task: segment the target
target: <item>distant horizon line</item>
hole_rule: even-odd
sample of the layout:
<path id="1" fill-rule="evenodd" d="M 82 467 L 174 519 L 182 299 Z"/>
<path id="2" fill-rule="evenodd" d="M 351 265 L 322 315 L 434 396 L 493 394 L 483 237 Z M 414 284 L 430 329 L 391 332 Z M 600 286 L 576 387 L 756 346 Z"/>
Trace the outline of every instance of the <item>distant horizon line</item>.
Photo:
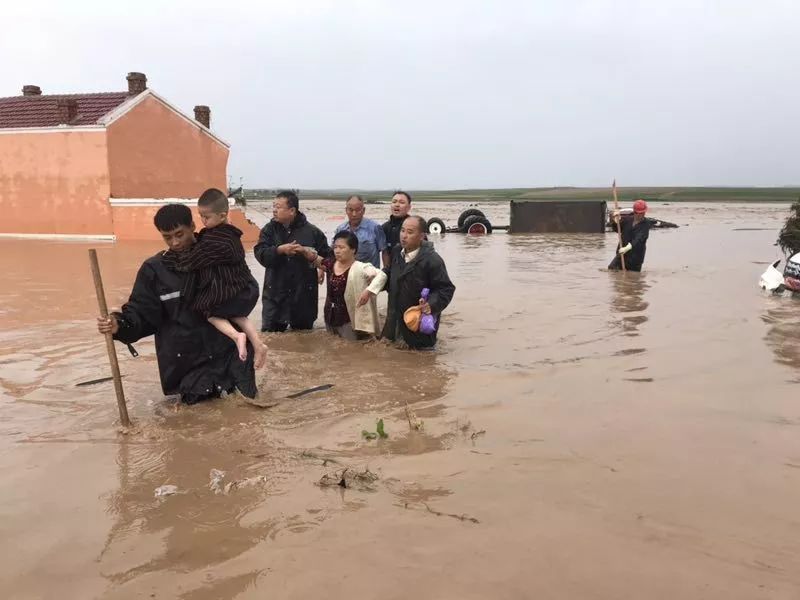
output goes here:
<path id="1" fill-rule="evenodd" d="M 311 192 L 388 192 L 402 189 L 410 191 L 427 192 L 464 192 L 487 191 L 524 190 L 564 190 L 568 189 L 589 190 L 596 190 L 611 189 L 612 185 L 604 186 L 574 186 L 570 185 L 556 186 L 533 186 L 529 187 L 521 186 L 499 187 L 431 188 L 423 187 L 377 187 L 373 188 L 359 187 L 343 187 L 335 188 L 291 186 L 250 186 L 244 185 L 242 189 L 251 190 L 288 190 L 295 189 Z M 800 183 L 796 184 L 774 185 L 633 185 L 616 186 L 618 190 L 631 189 L 680 189 L 684 190 L 695 189 L 779 189 L 786 190 L 795 189 L 800 190 Z"/>

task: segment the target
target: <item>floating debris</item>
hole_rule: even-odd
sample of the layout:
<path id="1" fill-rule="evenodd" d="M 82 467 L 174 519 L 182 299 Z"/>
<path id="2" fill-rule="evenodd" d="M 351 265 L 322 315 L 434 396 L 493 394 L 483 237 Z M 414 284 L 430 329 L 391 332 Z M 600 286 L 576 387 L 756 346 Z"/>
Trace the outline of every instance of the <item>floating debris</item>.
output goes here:
<path id="1" fill-rule="evenodd" d="M 449 517 L 465 522 L 477 524 L 481 523 L 478 519 L 469 515 L 465 514 L 448 513 L 436 510 L 432 508 L 425 502 L 419 503 L 424 507 L 427 512 L 437 516 Z M 411 510 L 415 510 L 418 504 L 406 502 L 403 506 L 406 509 Z"/>
<path id="2" fill-rule="evenodd" d="M 330 463 L 337 464 L 341 464 L 341 462 L 335 458 L 325 456 L 321 456 L 309 450 L 305 450 L 299 455 L 303 458 L 308 458 L 322 461 L 322 466 L 325 467 Z"/>
<path id="3" fill-rule="evenodd" d="M 210 477 L 209 488 L 216 494 L 220 494 L 224 493 L 223 482 L 226 472 L 216 469 L 211 469 L 210 473 Z"/>
<path id="4" fill-rule="evenodd" d="M 324 474 L 317 484 L 322 487 L 333 487 L 337 486 L 347 489 L 355 489 L 359 491 L 376 491 L 375 483 L 380 478 L 366 467 L 364 471 L 358 471 L 348 467 Z"/>
<path id="5" fill-rule="evenodd" d="M 428 504 L 423 502 L 423 505 L 429 513 L 433 514 L 437 516 L 444 516 L 454 518 L 458 520 L 463 521 L 470 522 L 475 524 L 479 524 L 481 522 L 476 518 L 472 517 L 466 514 L 461 514 L 447 513 L 432 509 Z"/>
<path id="6" fill-rule="evenodd" d="M 267 478 L 263 474 L 258 476 L 252 477 L 228 483 L 224 487 L 223 492 L 226 496 L 233 491 L 238 489 L 262 486 L 267 483 Z"/>
<path id="7" fill-rule="evenodd" d="M 173 485 L 163 485 L 155 489 L 154 497 L 164 497 L 177 494 L 179 490 L 177 486 Z"/>
<path id="8" fill-rule="evenodd" d="M 406 415 L 409 425 L 410 431 L 421 431 L 424 426 L 424 422 L 418 418 L 415 412 L 410 407 L 407 401 L 405 401 L 405 411 Z"/>
<path id="9" fill-rule="evenodd" d="M 209 488 L 216 494 L 222 494 L 227 495 L 236 489 L 255 487 L 264 485 L 268 482 L 266 476 L 262 475 L 252 477 L 230 482 L 224 485 L 224 479 L 227 472 L 217 469 L 211 469 L 209 476 L 210 476 Z"/>

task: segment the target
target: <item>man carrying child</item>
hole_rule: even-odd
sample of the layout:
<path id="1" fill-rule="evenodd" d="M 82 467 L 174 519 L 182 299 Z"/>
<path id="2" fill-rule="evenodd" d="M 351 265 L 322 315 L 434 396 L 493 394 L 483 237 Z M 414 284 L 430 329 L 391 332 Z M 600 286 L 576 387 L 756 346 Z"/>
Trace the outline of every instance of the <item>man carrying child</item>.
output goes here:
<path id="1" fill-rule="evenodd" d="M 169 204 L 160 208 L 154 217 L 154 223 L 168 248 L 145 261 L 139 269 L 129 300 L 120 311 L 112 313 L 107 319 L 98 318 L 98 329 L 101 334 L 111 332 L 116 340 L 129 344 L 151 335 L 155 336 L 156 353 L 162 388 L 165 395 L 179 394 L 182 402 L 189 404 L 219 396 L 223 392 L 231 392 L 237 389 L 245 396 L 253 398 L 257 395 L 252 347 L 243 362 L 235 344 L 211 325 L 205 316 L 182 301 L 181 297 L 189 274 L 177 269 L 181 255 L 192 249 L 196 242 L 195 229 L 190 208 L 181 204 Z"/>

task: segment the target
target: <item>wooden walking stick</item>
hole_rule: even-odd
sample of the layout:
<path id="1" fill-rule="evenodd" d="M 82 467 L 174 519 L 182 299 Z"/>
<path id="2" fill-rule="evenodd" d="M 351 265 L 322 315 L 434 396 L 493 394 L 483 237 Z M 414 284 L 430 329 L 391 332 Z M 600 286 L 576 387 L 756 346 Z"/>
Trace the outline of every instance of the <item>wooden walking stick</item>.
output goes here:
<path id="1" fill-rule="evenodd" d="M 618 236 L 618 242 L 619 248 L 622 248 L 621 221 L 621 215 L 619 215 L 619 208 L 617 195 L 616 184 L 615 178 L 612 185 L 612 188 L 615 212 L 618 216 L 616 221 Z M 617 254 L 620 258 L 621 262 L 621 269 L 624 273 L 626 271 L 625 260 L 624 254 Z"/>
<path id="2" fill-rule="evenodd" d="M 106 345 L 113 378 L 120 419 L 121 424 L 125 427 L 130 427 L 131 423 L 128 415 L 119 366 L 116 351 L 112 334 L 110 332 L 105 334 Z M 102 279 L 95 249 L 89 249 L 89 257 L 96 293 L 101 318 L 108 318 L 108 312 Z"/>

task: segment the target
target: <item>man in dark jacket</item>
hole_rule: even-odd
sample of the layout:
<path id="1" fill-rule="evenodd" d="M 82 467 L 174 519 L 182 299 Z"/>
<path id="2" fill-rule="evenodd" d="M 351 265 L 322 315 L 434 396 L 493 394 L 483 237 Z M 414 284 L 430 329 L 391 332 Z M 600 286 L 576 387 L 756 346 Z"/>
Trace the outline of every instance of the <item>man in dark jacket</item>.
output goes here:
<path id="1" fill-rule="evenodd" d="M 110 331 L 115 339 L 129 345 L 147 336 L 154 335 L 158 365 L 163 393 L 167 395 L 180 394 L 181 401 L 187 404 L 218 397 L 222 391 L 231 392 L 236 389 L 249 398 L 255 397 L 257 392 L 253 362 L 253 349 L 249 344 L 247 361 L 240 361 L 235 344 L 209 324 L 203 315 L 193 310 L 182 301 L 181 295 L 187 274 L 177 271 L 178 255 L 190 249 L 195 242 L 194 225 L 190 208 L 180 204 L 164 205 L 156 214 L 154 221 L 168 248 L 145 261 L 139 269 L 129 300 L 120 311 L 111 313 L 108 319 L 98 318 L 98 329 L 102 335 Z"/>
<path id="2" fill-rule="evenodd" d="M 614 215 L 615 221 L 620 222 L 621 230 L 621 243 L 617 247 L 617 252 L 614 258 L 608 266 L 608 270 L 619 270 L 623 267 L 621 257 L 624 256 L 625 270 L 637 272 L 641 271 L 645 257 L 647 240 L 649 236 L 650 223 L 646 218 L 647 204 L 643 199 L 637 199 L 633 205 L 633 219 L 622 219 L 618 213 Z"/>
<path id="3" fill-rule="evenodd" d="M 389 220 L 382 224 L 386 245 L 386 247 L 382 252 L 383 263 L 384 267 L 389 267 L 391 260 L 392 252 L 394 248 L 399 246 L 400 238 L 400 230 L 404 221 L 409 214 L 411 209 L 411 196 L 406 192 L 399 190 L 392 195 Z"/>
<path id="4" fill-rule="evenodd" d="M 429 348 L 435 345 L 442 312 L 452 300 L 455 288 L 449 277 L 443 260 L 434 250 L 432 245 L 423 239 L 427 228 L 425 220 L 418 216 L 408 216 L 403 223 L 400 232 L 400 245 L 394 248 L 389 266 L 385 270 L 388 276 L 387 289 L 389 297 L 386 322 L 382 336 L 394 341 L 401 337 L 410 348 Z M 436 318 L 436 329 L 432 334 L 410 331 L 406 325 L 403 317 L 406 309 L 421 304 L 423 314 L 433 314 Z M 421 291 L 427 287 L 430 291 L 427 302 L 421 301 Z"/>
<path id="5" fill-rule="evenodd" d="M 299 200 L 296 194 L 290 191 L 280 191 L 273 202 L 273 219 L 263 227 L 254 250 L 255 258 L 266 268 L 262 298 L 262 331 L 279 332 L 285 331 L 290 325 L 293 330 L 311 329 L 318 314 L 318 280 L 316 266 L 320 259 L 332 256 L 332 252 L 322 231 L 308 222 L 304 214 L 299 211 Z"/>

